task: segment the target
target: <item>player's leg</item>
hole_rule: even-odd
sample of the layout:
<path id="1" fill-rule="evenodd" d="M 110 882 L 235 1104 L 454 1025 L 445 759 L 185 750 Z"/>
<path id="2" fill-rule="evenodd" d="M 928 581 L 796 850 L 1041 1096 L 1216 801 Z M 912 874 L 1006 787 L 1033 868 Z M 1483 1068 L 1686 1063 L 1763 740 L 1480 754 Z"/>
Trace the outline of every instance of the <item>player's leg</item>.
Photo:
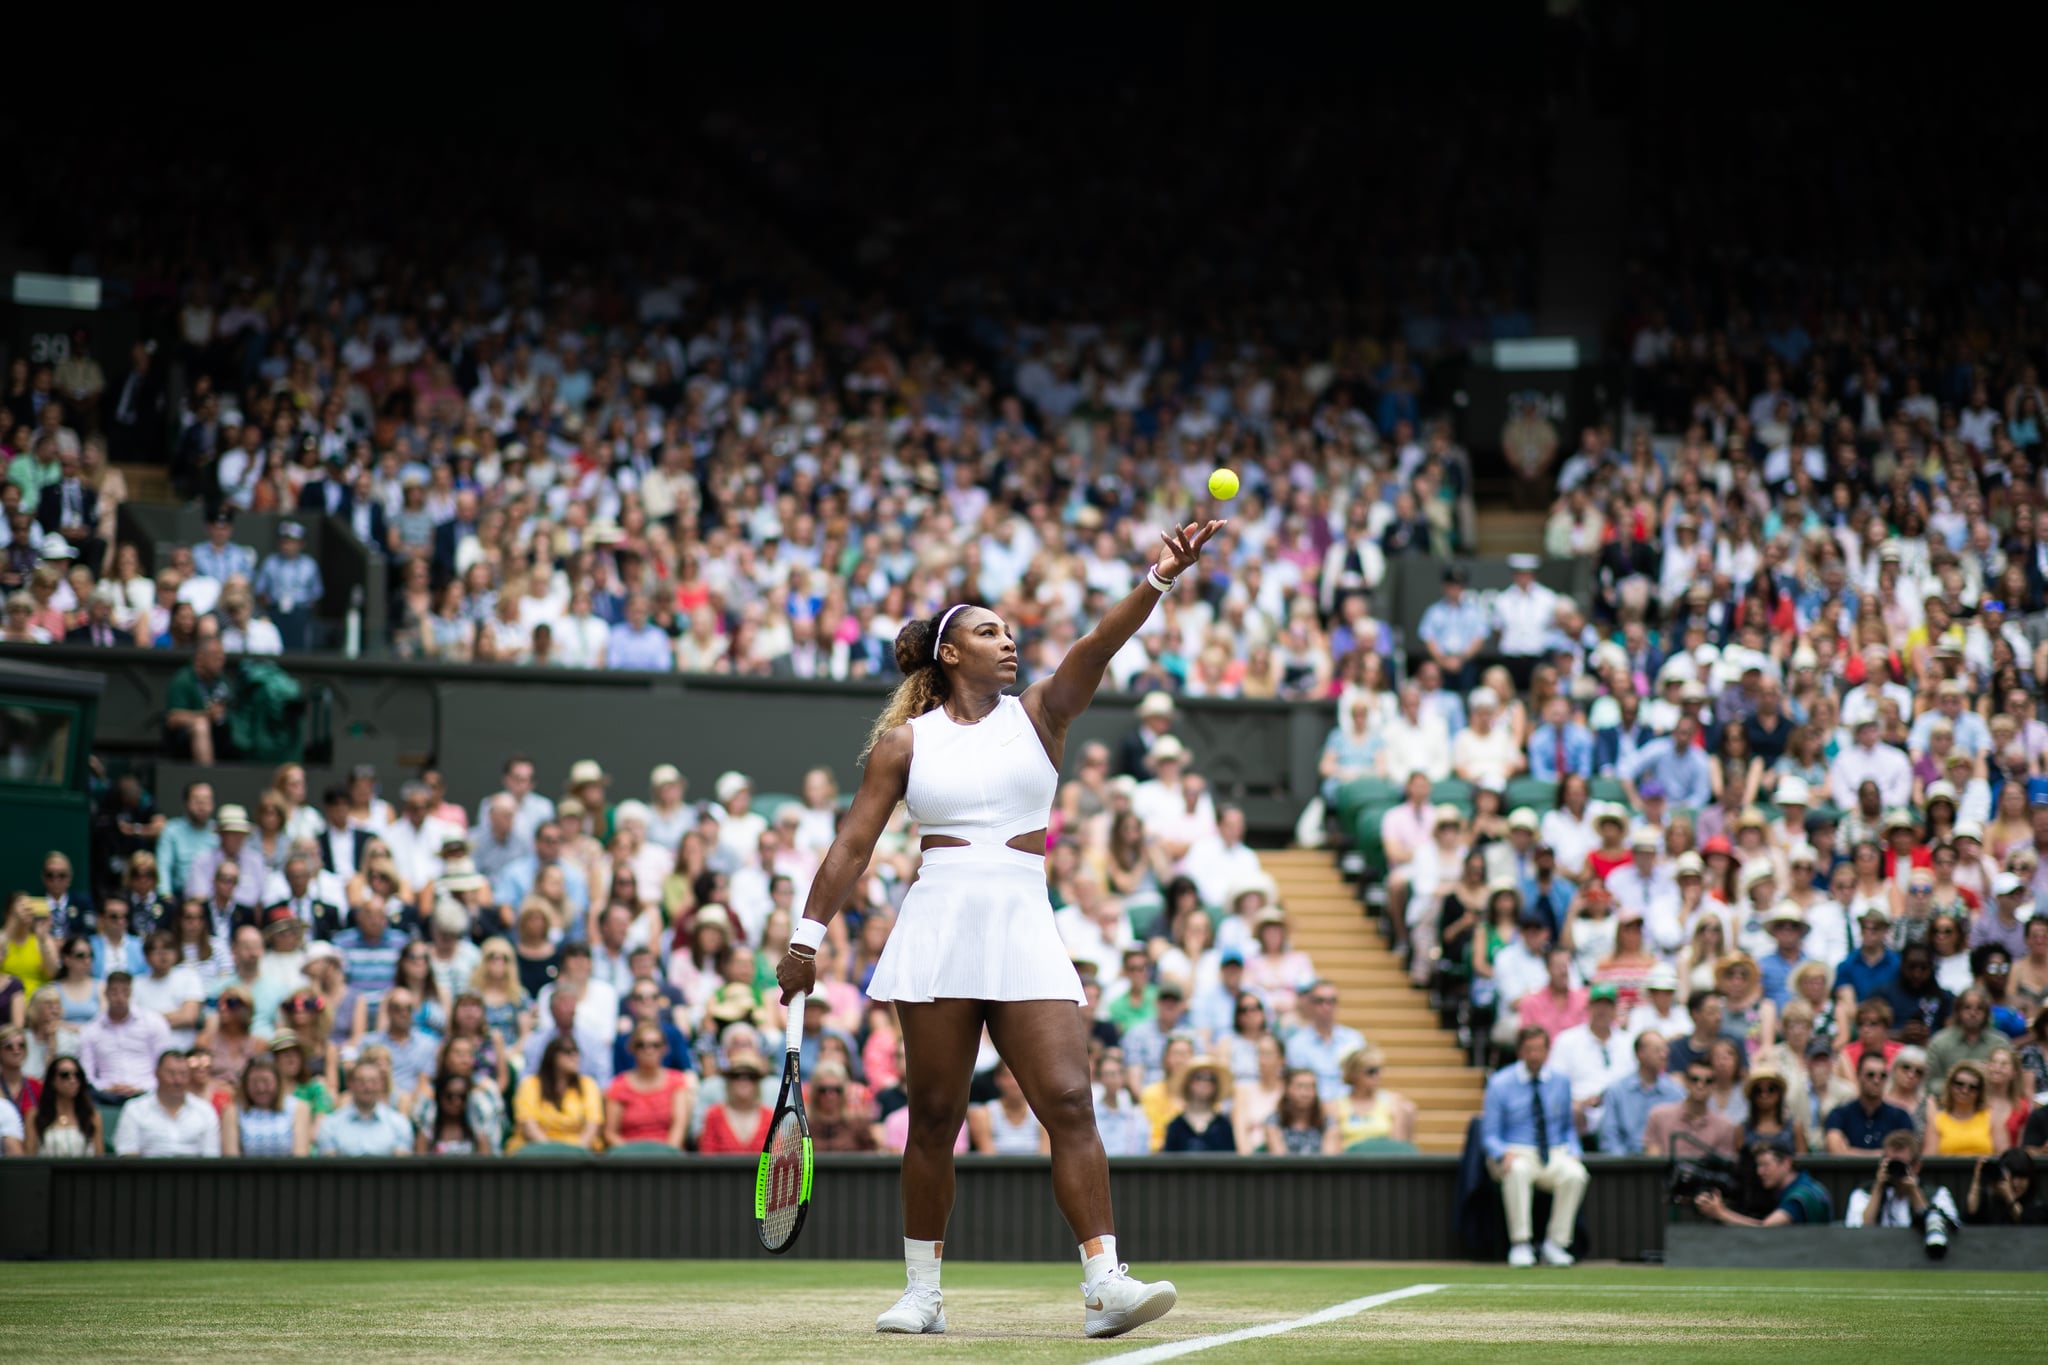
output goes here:
<path id="1" fill-rule="evenodd" d="M 984 1004 L 975 1000 L 948 999 L 922 1003 L 900 1003 L 896 1009 L 905 1049 L 905 1086 L 909 1116 L 901 1177 L 907 1287 L 901 1300 L 877 1320 L 878 1331 L 917 1333 L 946 1331 L 939 1283 L 943 1240 L 955 1196 L 954 1145 L 966 1112 L 974 1062 L 979 1050 Z"/>
<path id="2" fill-rule="evenodd" d="M 1078 1007 L 1066 1000 L 988 1002 L 990 1035 L 1050 1140 L 1055 1198 L 1077 1239 L 1084 1272 L 1085 1330 L 1090 1337 L 1116 1336 L 1165 1314 L 1178 1297 L 1171 1282 L 1147 1283 L 1130 1278 L 1118 1261 L 1106 1157 L 1095 1121 L 1085 1025 Z"/>
<path id="3" fill-rule="evenodd" d="M 1095 1122 L 1086 1030 L 1079 1008 L 1066 1000 L 990 1001 L 987 1006 L 991 1036 L 1050 1141 L 1055 1199 L 1078 1240 L 1083 1241 L 1115 1233 L 1106 1160 Z"/>

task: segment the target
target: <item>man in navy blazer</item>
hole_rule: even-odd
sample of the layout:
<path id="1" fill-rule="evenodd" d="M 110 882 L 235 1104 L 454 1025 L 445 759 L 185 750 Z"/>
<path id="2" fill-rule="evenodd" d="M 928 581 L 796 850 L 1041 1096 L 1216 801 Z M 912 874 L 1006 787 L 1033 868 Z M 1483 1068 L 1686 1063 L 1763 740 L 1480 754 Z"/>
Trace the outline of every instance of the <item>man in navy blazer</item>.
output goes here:
<path id="1" fill-rule="evenodd" d="M 1552 1193 L 1553 1201 L 1548 1230 L 1540 1252 L 1544 1264 L 1569 1267 L 1574 1259 L 1568 1249 L 1589 1179 L 1574 1121 L 1570 1083 L 1563 1074 L 1546 1070 L 1551 1041 L 1545 1029 L 1523 1028 L 1517 1036 L 1518 1061 L 1492 1075 L 1485 1090 L 1481 1136 L 1489 1172 L 1500 1183 L 1511 1245 L 1508 1263 L 1519 1268 L 1536 1265 L 1537 1253 L 1531 1246 L 1533 1191 L 1540 1188 Z"/>

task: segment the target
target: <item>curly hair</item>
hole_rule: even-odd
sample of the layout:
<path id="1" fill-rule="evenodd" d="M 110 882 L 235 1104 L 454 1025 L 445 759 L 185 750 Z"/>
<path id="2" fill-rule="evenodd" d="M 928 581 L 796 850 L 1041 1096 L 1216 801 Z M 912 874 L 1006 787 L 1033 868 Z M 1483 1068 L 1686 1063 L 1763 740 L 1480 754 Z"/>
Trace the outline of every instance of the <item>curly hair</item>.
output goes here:
<path id="1" fill-rule="evenodd" d="M 949 695 L 950 683 L 936 656 L 941 615 L 910 620 L 899 631 L 894 644 L 894 661 L 903 678 L 875 723 L 859 758 L 864 761 L 885 735 L 898 726 L 941 705 Z"/>

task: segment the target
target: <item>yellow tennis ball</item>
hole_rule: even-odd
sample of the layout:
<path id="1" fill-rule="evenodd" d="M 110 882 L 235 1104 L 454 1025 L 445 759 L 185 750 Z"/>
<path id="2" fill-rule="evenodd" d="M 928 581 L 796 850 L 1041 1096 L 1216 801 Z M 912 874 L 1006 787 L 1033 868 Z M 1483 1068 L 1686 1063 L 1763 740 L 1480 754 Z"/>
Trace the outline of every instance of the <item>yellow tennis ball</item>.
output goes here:
<path id="1" fill-rule="evenodd" d="M 1208 489 L 1212 496 L 1220 500 L 1228 500 L 1234 498 L 1239 490 L 1239 479 L 1233 470 L 1226 468 L 1218 468 L 1209 475 L 1207 483 Z"/>

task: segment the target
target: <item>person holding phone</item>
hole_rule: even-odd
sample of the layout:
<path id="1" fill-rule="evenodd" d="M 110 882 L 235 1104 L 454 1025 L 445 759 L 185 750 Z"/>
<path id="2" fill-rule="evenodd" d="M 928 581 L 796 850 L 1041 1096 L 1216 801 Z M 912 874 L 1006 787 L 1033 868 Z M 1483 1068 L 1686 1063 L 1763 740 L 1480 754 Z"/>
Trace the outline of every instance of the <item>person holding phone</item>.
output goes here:
<path id="1" fill-rule="evenodd" d="M 25 996 L 30 996 L 58 975 L 61 960 L 53 932 L 51 910 L 48 901 L 16 892 L 8 901 L 4 924 L 0 932 L 0 972 L 20 980 Z"/>

